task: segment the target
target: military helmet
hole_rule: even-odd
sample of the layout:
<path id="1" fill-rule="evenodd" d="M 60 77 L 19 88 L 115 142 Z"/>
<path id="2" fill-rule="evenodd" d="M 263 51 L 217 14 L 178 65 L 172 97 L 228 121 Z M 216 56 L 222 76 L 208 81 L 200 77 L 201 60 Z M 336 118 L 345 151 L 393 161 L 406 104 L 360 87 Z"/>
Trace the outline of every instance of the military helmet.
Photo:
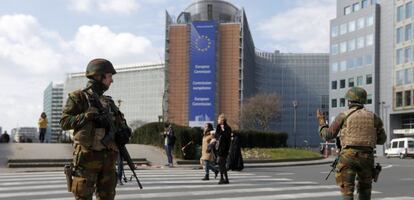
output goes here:
<path id="1" fill-rule="evenodd" d="M 116 74 L 116 72 L 111 62 L 105 59 L 97 58 L 98 59 L 94 59 L 89 62 L 86 69 L 86 77 L 91 79 L 93 76 L 98 75 L 103 75 L 107 73 Z"/>
<path id="2" fill-rule="evenodd" d="M 367 93 L 363 88 L 359 87 L 353 87 L 349 89 L 346 94 L 345 97 L 348 101 L 355 102 L 363 104 L 365 104 L 367 99 Z"/>

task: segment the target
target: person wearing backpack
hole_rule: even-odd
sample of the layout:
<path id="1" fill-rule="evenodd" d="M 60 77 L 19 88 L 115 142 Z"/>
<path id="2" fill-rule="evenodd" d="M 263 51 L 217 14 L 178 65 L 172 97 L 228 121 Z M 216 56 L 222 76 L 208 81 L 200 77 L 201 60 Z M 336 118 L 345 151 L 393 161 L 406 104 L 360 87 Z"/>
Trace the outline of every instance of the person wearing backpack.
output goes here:
<path id="1" fill-rule="evenodd" d="M 175 139 L 175 137 L 174 132 L 172 128 L 172 125 L 167 123 L 168 124 L 165 124 L 163 135 L 164 137 L 164 145 L 166 153 L 168 160 L 168 164 L 166 164 L 166 166 L 171 167 L 173 167 L 173 158 L 172 153 L 174 146 L 176 137 Z"/>

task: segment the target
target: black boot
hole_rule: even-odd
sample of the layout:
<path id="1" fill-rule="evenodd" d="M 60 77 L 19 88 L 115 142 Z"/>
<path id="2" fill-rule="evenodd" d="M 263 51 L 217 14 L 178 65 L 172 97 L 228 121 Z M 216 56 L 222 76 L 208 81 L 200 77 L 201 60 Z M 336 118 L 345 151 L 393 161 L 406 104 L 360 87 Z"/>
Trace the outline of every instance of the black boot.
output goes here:
<path id="1" fill-rule="evenodd" d="M 220 179 L 218 183 L 219 184 L 225 184 L 225 178 L 224 180 L 223 175 L 224 174 L 220 173 Z"/>
<path id="2" fill-rule="evenodd" d="M 229 184 L 229 181 L 227 172 L 224 173 L 225 180 L 225 184 Z"/>
<path id="3" fill-rule="evenodd" d="M 215 174 L 214 178 L 216 179 L 218 175 L 219 171 L 218 170 L 214 172 Z"/>
<path id="4" fill-rule="evenodd" d="M 209 175 L 205 175 L 205 176 L 202 180 L 204 181 L 209 180 Z"/>

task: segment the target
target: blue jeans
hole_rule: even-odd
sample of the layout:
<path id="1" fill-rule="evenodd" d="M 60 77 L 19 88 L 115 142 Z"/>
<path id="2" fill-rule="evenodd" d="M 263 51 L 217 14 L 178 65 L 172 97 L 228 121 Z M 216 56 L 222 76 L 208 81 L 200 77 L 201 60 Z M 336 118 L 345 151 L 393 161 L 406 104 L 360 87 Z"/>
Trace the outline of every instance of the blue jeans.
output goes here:
<path id="1" fill-rule="evenodd" d="M 172 152 L 173 146 L 171 145 L 165 145 L 166 154 L 168 159 L 168 163 L 172 165 L 173 163 L 173 159 Z"/>
<path id="2" fill-rule="evenodd" d="M 218 169 L 214 166 L 212 164 L 209 160 L 204 160 L 205 172 L 207 177 L 209 175 L 209 171 L 210 169 L 214 172 L 216 172 L 214 173 L 218 172 Z"/>

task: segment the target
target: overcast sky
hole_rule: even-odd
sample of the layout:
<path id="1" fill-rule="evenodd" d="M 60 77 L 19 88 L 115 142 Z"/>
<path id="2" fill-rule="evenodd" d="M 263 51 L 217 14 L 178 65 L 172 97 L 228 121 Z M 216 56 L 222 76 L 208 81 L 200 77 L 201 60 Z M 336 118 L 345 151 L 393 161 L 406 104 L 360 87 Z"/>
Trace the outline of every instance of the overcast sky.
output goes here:
<path id="1" fill-rule="evenodd" d="M 50 82 L 64 82 L 66 73 L 84 71 L 88 61 L 96 57 L 107 58 L 116 65 L 136 63 L 140 64 L 149 63 L 159 63 L 164 57 L 164 32 L 165 10 L 175 17 L 190 4 L 193 0 L 36 0 L 32 1 L 22 0 L 0 0 L 0 126 L 9 132 L 11 128 L 19 126 L 29 126 L 36 127 L 38 118 L 43 109 L 43 92 Z M 228 0 L 239 8 L 243 7 L 246 11 L 256 48 L 267 51 L 281 50 L 283 52 L 328 52 L 329 46 L 329 20 L 335 17 L 335 0 Z"/>

